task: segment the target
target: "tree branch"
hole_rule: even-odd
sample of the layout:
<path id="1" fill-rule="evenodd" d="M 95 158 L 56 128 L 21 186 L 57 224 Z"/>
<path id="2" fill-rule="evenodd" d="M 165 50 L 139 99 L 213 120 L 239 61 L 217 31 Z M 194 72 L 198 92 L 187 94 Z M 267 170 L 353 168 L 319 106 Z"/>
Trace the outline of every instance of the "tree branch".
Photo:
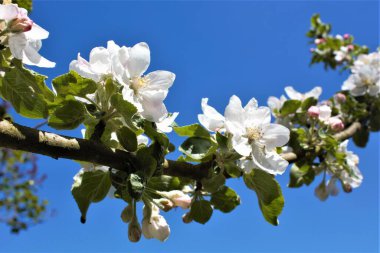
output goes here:
<path id="1" fill-rule="evenodd" d="M 56 159 L 61 158 L 87 162 L 106 166 L 120 170 L 126 171 L 130 173 L 136 170 L 134 166 L 136 159 L 134 154 L 120 150 L 114 150 L 98 142 L 84 139 L 60 135 L 27 127 L 13 123 L 7 120 L 0 120 L 0 147 L 2 147 L 45 155 Z M 208 176 L 209 170 L 212 162 L 201 163 L 196 165 L 185 162 L 166 160 L 163 166 L 163 173 L 166 175 L 184 177 L 199 180 Z M 356 131 L 360 129 L 361 123 L 355 122 L 343 131 L 333 136 L 339 140 L 343 140 L 352 137 Z M 288 161 L 293 162 L 297 160 L 297 154 L 291 153 L 285 153 L 281 156 Z"/>

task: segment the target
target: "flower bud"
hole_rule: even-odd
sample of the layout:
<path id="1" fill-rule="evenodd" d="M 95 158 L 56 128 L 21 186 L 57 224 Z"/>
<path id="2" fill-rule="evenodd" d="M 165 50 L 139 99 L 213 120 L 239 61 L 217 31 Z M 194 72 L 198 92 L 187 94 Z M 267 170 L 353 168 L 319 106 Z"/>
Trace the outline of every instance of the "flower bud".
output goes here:
<path id="1" fill-rule="evenodd" d="M 352 191 L 352 189 L 351 185 L 347 184 L 343 184 L 343 188 L 344 192 L 349 193 L 353 192 Z"/>
<path id="2" fill-rule="evenodd" d="M 159 199 L 157 201 L 161 206 L 160 208 L 166 212 L 172 209 L 174 206 L 173 202 L 167 199 L 163 198 Z"/>
<path id="3" fill-rule="evenodd" d="M 322 201 L 325 201 L 328 197 L 329 195 L 326 188 L 325 182 L 324 181 L 316 187 L 314 192 L 316 197 Z"/>
<path id="4" fill-rule="evenodd" d="M 319 107 L 315 106 L 311 106 L 308 110 L 307 112 L 308 116 L 312 118 L 316 118 L 320 115 L 320 111 Z"/>
<path id="5" fill-rule="evenodd" d="M 353 51 L 354 50 L 354 46 L 350 44 L 350 45 L 347 46 L 347 50 L 349 51 Z"/>
<path id="6" fill-rule="evenodd" d="M 142 222 L 142 232 L 145 238 L 149 239 L 154 238 L 155 238 L 161 241 L 164 241 L 169 237 L 170 233 L 170 228 L 165 219 L 163 216 L 159 215 L 159 210 L 157 207 L 153 207 L 152 212 L 150 217 L 144 217 L 143 221 Z"/>
<path id="7" fill-rule="evenodd" d="M 8 27 L 9 31 L 15 33 L 26 32 L 31 30 L 33 25 L 33 21 L 26 16 L 22 17 L 16 18 L 9 22 Z"/>
<path id="8" fill-rule="evenodd" d="M 128 205 L 128 206 L 124 208 L 121 214 L 121 218 L 123 222 L 127 223 L 130 222 L 133 216 L 133 209 L 132 205 Z"/>
<path id="9" fill-rule="evenodd" d="M 142 231 L 139 223 L 137 220 L 136 216 L 134 216 L 129 224 L 128 231 L 128 237 L 131 242 L 137 242 L 140 240 Z"/>
<path id="10" fill-rule="evenodd" d="M 346 40 L 350 39 L 351 37 L 351 35 L 349 34 L 344 34 L 343 38 Z"/>
<path id="11" fill-rule="evenodd" d="M 336 95 L 334 96 L 337 102 L 342 103 L 344 103 L 346 100 L 346 96 L 342 93 L 336 93 L 338 94 L 334 94 Z"/>
<path id="12" fill-rule="evenodd" d="M 336 131 L 340 131 L 344 129 L 344 123 L 339 118 L 335 117 L 331 117 L 329 120 L 329 124 L 332 130 Z"/>
<path id="13" fill-rule="evenodd" d="M 315 39 L 314 43 L 317 45 L 327 42 L 326 41 L 324 38 L 318 38 L 316 39 Z"/>
<path id="14" fill-rule="evenodd" d="M 192 200 L 190 196 L 186 194 L 185 195 L 182 191 L 176 190 L 172 190 L 174 191 L 164 192 L 159 192 L 160 195 L 167 198 L 172 201 L 175 206 L 179 206 L 183 208 L 183 209 L 187 209 L 190 207 Z"/>
<path id="15" fill-rule="evenodd" d="M 184 222 L 186 224 L 190 223 L 194 220 L 193 219 L 190 214 L 190 212 L 186 213 L 182 216 L 183 223 Z"/>

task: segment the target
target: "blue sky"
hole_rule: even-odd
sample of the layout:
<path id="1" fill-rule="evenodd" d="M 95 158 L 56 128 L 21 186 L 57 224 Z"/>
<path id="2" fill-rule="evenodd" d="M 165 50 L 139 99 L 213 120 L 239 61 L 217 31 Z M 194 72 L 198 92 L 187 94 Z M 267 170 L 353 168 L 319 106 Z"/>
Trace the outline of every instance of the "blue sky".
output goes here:
<path id="1" fill-rule="evenodd" d="M 354 34 L 357 43 L 364 44 L 374 51 L 379 43 L 379 3 L 375 1 L 311 1 L 207 1 L 151 1 L 36 1 L 32 17 L 36 23 L 50 31 L 50 39 L 43 41 L 42 54 L 49 59 L 57 62 L 57 67 L 50 70 L 40 68 L 41 72 L 51 77 L 67 72 L 68 65 L 78 52 L 86 58 L 93 47 L 106 45 L 107 40 L 113 40 L 118 44 L 130 46 L 141 41 L 146 41 L 151 48 L 152 62 L 149 70 L 170 70 L 178 75 L 166 101 L 168 110 L 181 112 L 177 122 L 182 125 L 196 122 L 202 97 L 209 97 L 209 103 L 222 112 L 231 95 L 236 94 L 245 102 L 255 96 L 263 106 L 270 95 L 281 96 L 284 86 L 291 85 L 301 91 L 306 91 L 317 85 L 324 87 L 323 98 L 329 98 L 349 75 L 331 71 L 325 72 L 321 66 L 309 67 L 310 53 L 305 34 L 309 27 L 309 19 L 313 13 L 321 13 L 323 19 L 332 23 L 334 32 Z M 121 222 L 119 216 L 124 204 L 120 201 L 109 199 L 90 207 L 87 224 L 83 225 L 79 222 L 79 212 L 70 191 L 73 176 L 79 168 L 79 164 L 66 160 L 55 160 L 44 157 L 39 158 L 40 171 L 49 176 L 39 193 L 50 200 L 50 208 L 57 211 L 55 216 L 17 236 L 8 234 L 4 229 L 0 238 L 2 252 L 198 252 L 378 252 L 379 222 L 379 134 L 372 134 L 366 150 L 349 145 L 360 157 L 360 167 L 364 175 L 364 183 L 350 194 L 342 193 L 321 203 L 312 192 L 321 179 L 317 179 L 311 186 L 298 189 L 287 189 L 288 172 L 278 178 L 283 190 L 286 202 L 278 227 L 274 227 L 264 221 L 259 210 L 255 194 L 244 187 L 241 179 L 227 183 L 240 194 L 243 203 L 233 213 L 225 214 L 215 211 L 211 221 L 205 225 L 195 224 L 184 225 L 181 220 L 182 209 L 165 214 L 172 232 L 167 243 L 143 239 L 137 244 L 129 243 L 127 235 L 127 225 Z M 16 117 L 16 121 L 32 126 L 39 122 Z M 170 135 L 177 147 L 181 142 L 181 138 Z M 80 137 L 79 130 L 63 132 Z"/>

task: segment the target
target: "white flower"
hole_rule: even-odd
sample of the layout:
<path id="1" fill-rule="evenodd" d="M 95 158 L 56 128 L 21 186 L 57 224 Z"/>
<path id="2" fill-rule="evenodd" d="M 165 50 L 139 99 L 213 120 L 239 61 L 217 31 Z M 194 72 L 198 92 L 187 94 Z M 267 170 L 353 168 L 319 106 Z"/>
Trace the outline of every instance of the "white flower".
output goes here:
<path id="1" fill-rule="evenodd" d="M 163 242 L 164 241 L 169 237 L 170 233 L 170 228 L 165 219 L 163 216 L 159 215 L 159 210 L 157 206 L 153 205 L 152 206 L 151 215 L 149 216 L 144 216 L 143 220 L 142 221 L 142 232 L 145 238 L 149 239 L 154 238 L 155 238 Z M 144 207 L 144 211 L 146 209 L 145 205 Z"/>
<path id="2" fill-rule="evenodd" d="M 294 88 L 290 86 L 286 86 L 288 87 L 285 87 L 285 91 L 288 97 L 293 100 L 298 100 L 302 101 L 310 97 L 314 97 L 314 98 L 318 99 L 322 92 L 322 88 L 318 86 L 307 92 L 303 94 L 295 90 L 294 89 Z"/>
<path id="3" fill-rule="evenodd" d="M 208 105 L 208 98 L 203 98 L 201 103 L 203 114 L 198 114 L 198 119 L 201 124 L 208 130 L 212 132 L 223 131 L 224 129 L 224 123 L 225 119 L 223 115 L 216 111 L 216 109 Z"/>
<path id="4" fill-rule="evenodd" d="M 145 75 L 142 74 L 147 70 L 150 63 L 150 51 L 148 45 L 143 42 L 137 44 L 130 48 L 122 47 L 119 52 L 119 59 L 125 71 L 121 74 L 124 87 L 122 92 L 124 100 L 127 100 L 137 106 L 143 117 L 154 122 L 159 122 L 167 117 L 167 110 L 163 102 L 168 93 L 168 90 L 172 85 L 175 79 L 175 74 L 167 71 L 155 71 Z"/>
<path id="5" fill-rule="evenodd" d="M 0 19 L 5 21 L 9 29 L 9 33 L 4 33 L 7 37 L 10 50 L 13 56 L 28 65 L 35 65 L 41 67 L 46 67 L 50 68 L 55 66 L 55 63 L 50 61 L 43 57 L 38 52 L 42 45 L 41 40 L 48 38 L 49 34 L 47 31 L 31 21 L 27 16 L 27 10 L 23 8 L 19 8 L 16 4 L 8 4 L 6 5 L 0 5 Z"/>
<path id="6" fill-rule="evenodd" d="M 159 122 L 156 123 L 157 129 L 161 131 L 162 132 L 166 133 L 170 133 L 172 130 L 172 126 L 175 120 L 179 113 L 177 112 L 176 112 L 172 114 L 163 119 Z"/>
<path id="7" fill-rule="evenodd" d="M 348 47 L 344 46 L 341 46 L 339 50 L 334 51 L 335 58 L 334 56 L 335 61 L 340 62 L 341 62 L 349 57 L 349 51 Z"/>
<path id="8" fill-rule="evenodd" d="M 289 129 L 279 124 L 271 124 L 270 108 L 266 107 L 258 107 L 257 102 L 253 97 L 243 109 L 240 99 L 236 96 L 232 96 L 228 105 L 225 110 L 226 128 L 226 132 L 232 134 L 232 144 L 234 149 L 241 155 L 247 157 L 249 156 L 252 160 L 246 160 L 241 163 L 243 169 L 248 171 L 256 167 L 272 174 L 282 174 L 285 170 L 288 164 L 288 162 L 278 155 L 275 148 L 285 145 L 289 140 Z"/>
<path id="9" fill-rule="evenodd" d="M 346 162 L 350 170 L 350 172 L 345 171 L 345 170 L 341 171 L 340 175 L 339 176 L 345 185 L 346 184 L 350 185 L 352 188 L 356 188 L 360 186 L 363 180 L 363 176 L 360 171 L 357 165 L 358 165 L 359 161 L 359 157 L 351 151 L 347 151 L 348 140 L 342 142 L 339 147 L 339 151 L 345 153 L 346 155 Z"/>
<path id="10" fill-rule="evenodd" d="M 73 60 L 70 64 L 69 69 L 75 71 L 82 76 L 93 80 L 99 82 L 104 78 L 108 76 L 114 77 L 116 79 L 117 75 L 115 70 L 118 64 L 117 58 L 118 50 L 121 48 L 112 41 L 107 41 L 107 48 L 101 47 L 96 47 L 91 50 L 89 58 L 89 62 L 80 56 L 80 53 L 78 53 L 77 60 Z"/>
<path id="11" fill-rule="evenodd" d="M 380 53 L 372 53 L 368 55 L 360 55 L 353 65 L 352 69 L 352 73 L 342 86 L 342 90 L 347 90 L 354 96 L 361 96 L 367 94 L 367 93 L 372 96 L 377 96 L 380 92 Z"/>
<path id="12" fill-rule="evenodd" d="M 173 190 L 168 192 L 158 191 L 158 194 L 172 201 L 175 206 L 178 206 L 184 209 L 188 209 L 190 207 L 191 203 L 192 200 L 190 196 L 181 191 L 177 190 Z"/>

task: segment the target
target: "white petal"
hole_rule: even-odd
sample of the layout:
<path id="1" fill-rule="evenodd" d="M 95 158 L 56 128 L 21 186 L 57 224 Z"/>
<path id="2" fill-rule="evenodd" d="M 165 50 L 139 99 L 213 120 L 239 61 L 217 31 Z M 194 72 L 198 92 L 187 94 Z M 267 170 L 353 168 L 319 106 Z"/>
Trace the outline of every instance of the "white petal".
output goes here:
<path id="1" fill-rule="evenodd" d="M 233 95 L 230 99 L 228 104 L 225 110 L 225 117 L 226 121 L 230 121 L 235 123 L 243 125 L 244 123 L 244 109 L 243 109 L 241 101 L 237 96 Z"/>
<path id="2" fill-rule="evenodd" d="M 91 50 L 89 60 L 90 65 L 93 72 L 99 74 L 106 74 L 110 73 L 111 69 L 111 63 L 110 54 L 106 48 L 102 47 L 96 47 Z"/>
<path id="3" fill-rule="evenodd" d="M 38 43 L 42 43 L 39 41 L 28 41 L 28 42 L 25 48 L 24 48 L 22 61 L 26 64 L 31 65 L 33 65 L 41 67 L 51 68 L 55 67 L 55 63 L 50 61 L 43 57 L 38 53 L 38 49 L 40 48 L 40 44 L 39 46 Z"/>
<path id="4" fill-rule="evenodd" d="M 322 88 L 318 86 L 314 88 L 310 91 L 305 93 L 304 97 L 306 98 L 313 97 L 317 99 L 318 99 L 322 92 Z"/>
<path id="5" fill-rule="evenodd" d="M 137 136 L 137 142 L 140 146 L 140 144 L 148 145 L 149 141 L 148 137 L 147 137 L 144 135 L 141 135 Z"/>
<path id="6" fill-rule="evenodd" d="M 162 132 L 166 133 L 170 133 L 172 130 L 172 125 L 174 122 L 179 113 L 177 112 L 176 112 L 171 115 L 165 118 L 161 121 L 157 123 L 156 122 L 157 129 L 161 131 Z"/>
<path id="7" fill-rule="evenodd" d="M 143 111 L 141 113 L 144 118 L 150 121 L 155 122 L 159 122 L 163 120 L 167 115 L 167 110 L 164 104 L 165 103 L 160 102 L 150 101 L 144 101 L 142 104 Z"/>
<path id="8" fill-rule="evenodd" d="M 289 129 L 281 125 L 277 124 L 270 124 L 264 129 L 263 130 L 262 142 L 268 150 L 271 150 L 277 147 L 281 147 L 288 143 L 290 137 L 290 133 Z"/>
<path id="9" fill-rule="evenodd" d="M 23 58 L 23 52 L 28 43 L 27 39 L 24 33 L 18 33 L 20 34 L 16 34 L 9 36 L 9 47 L 11 52 L 14 57 L 20 60 L 24 59 Z"/>
<path id="10" fill-rule="evenodd" d="M 255 110 L 251 110 L 245 113 L 245 115 L 246 115 L 244 124 L 246 127 L 250 127 L 259 126 L 270 124 L 271 118 L 271 112 L 269 108 L 267 107 L 260 107 Z"/>
<path id="11" fill-rule="evenodd" d="M 131 48 L 129 48 L 129 57 L 127 61 L 127 67 L 131 78 L 132 77 L 140 77 L 147 69 L 150 63 L 150 52 L 149 48 L 147 44 L 143 42 L 142 42 L 135 45 Z"/>
<path id="12" fill-rule="evenodd" d="M 267 103 L 272 112 L 275 110 L 278 112 L 281 108 L 282 106 L 282 102 L 277 97 L 271 96 L 270 96 L 267 101 Z"/>
<path id="13" fill-rule="evenodd" d="M 285 91 L 288 97 L 293 100 L 302 100 L 302 96 L 303 97 L 301 93 L 297 92 L 293 87 L 289 86 L 287 86 L 286 88 L 285 86 Z"/>
<path id="14" fill-rule="evenodd" d="M 326 122 L 331 116 L 332 109 L 328 106 L 327 105 L 323 105 L 319 107 L 320 112 L 319 117 L 318 117 L 320 121 Z"/>
<path id="15" fill-rule="evenodd" d="M 246 134 L 246 128 L 241 124 L 236 122 L 230 121 L 225 121 L 224 126 L 225 124 L 226 130 L 226 132 L 231 133 L 234 137 L 235 138 L 239 138 L 244 135 Z"/>
<path id="16" fill-rule="evenodd" d="M 256 145 L 252 145 L 252 160 L 257 167 L 271 174 L 277 175 L 279 174 L 283 174 L 287 167 L 288 166 L 288 162 L 275 152 L 273 151 L 268 151 Z"/>
<path id="17" fill-rule="evenodd" d="M 77 60 L 73 60 L 70 64 L 68 69 L 73 70 L 83 77 L 91 79 L 97 82 L 100 81 L 101 77 L 101 75 L 93 72 L 90 67 L 90 65 L 86 60 L 81 57 L 79 53 L 78 52 Z"/>
<path id="18" fill-rule="evenodd" d="M 17 6 L 13 4 L 7 4 L 5 5 L 0 5 L 0 19 L 5 20 L 11 20 L 17 18 L 19 11 Z"/>
<path id="19" fill-rule="evenodd" d="M 38 25 L 34 23 L 33 24 L 31 31 L 25 32 L 25 34 L 28 39 L 39 40 L 40 40 L 48 38 L 49 34 L 50 33 Z"/>
<path id="20" fill-rule="evenodd" d="M 251 160 L 243 159 L 245 160 L 241 160 L 238 162 L 238 166 L 242 169 L 247 173 L 248 173 L 253 169 L 255 168 L 255 164 Z"/>
<path id="21" fill-rule="evenodd" d="M 167 71 L 154 71 L 145 76 L 149 81 L 147 86 L 142 89 L 157 90 L 168 90 L 172 85 L 175 79 L 175 74 L 171 72 Z"/>
<path id="22" fill-rule="evenodd" d="M 212 107 L 207 104 L 208 100 L 208 98 L 203 98 L 201 103 L 203 114 L 199 114 L 198 117 L 199 122 L 207 129 L 210 131 L 215 132 L 224 127 L 224 117 Z"/>
<path id="23" fill-rule="evenodd" d="M 249 156 L 251 152 L 251 147 L 248 143 L 248 139 L 244 137 L 233 137 L 232 140 L 232 145 L 236 152 L 243 156 Z"/>
<path id="24" fill-rule="evenodd" d="M 250 100 L 244 108 L 244 109 L 246 112 L 249 111 L 256 110 L 258 107 L 258 103 L 256 99 L 255 98 L 251 98 Z"/>

